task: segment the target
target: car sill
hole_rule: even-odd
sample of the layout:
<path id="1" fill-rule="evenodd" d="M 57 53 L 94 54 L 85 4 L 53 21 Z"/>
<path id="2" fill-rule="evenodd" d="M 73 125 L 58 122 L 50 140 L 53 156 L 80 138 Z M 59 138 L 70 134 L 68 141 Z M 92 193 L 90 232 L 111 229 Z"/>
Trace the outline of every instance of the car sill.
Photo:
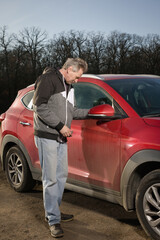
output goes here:
<path id="1" fill-rule="evenodd" d="M 118 203 L 118 204 L 122 205 L 122 199 L 120 193 L 121 192 L 111 190 L 109 189 L 104 188 L 100 188 L 96 186 L 81 182 L 76 180 L 72 180 L 68 179 L 66 184 L 65 187 L 66 189 L 82 194 L 93 197 L 104 200 L 114 203 Z"/>

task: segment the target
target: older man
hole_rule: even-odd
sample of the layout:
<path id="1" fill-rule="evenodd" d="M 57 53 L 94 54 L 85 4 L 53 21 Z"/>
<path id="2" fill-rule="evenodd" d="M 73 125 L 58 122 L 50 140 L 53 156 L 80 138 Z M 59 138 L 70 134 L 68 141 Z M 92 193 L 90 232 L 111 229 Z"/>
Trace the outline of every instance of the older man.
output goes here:
<path id="1" fill-rule="evenodd" d="M 41 76 L 39 76 L 35 84 L 35 91 L 33 100 L 34 118 L 34 128 L 35 142 L 39 152 L 39 157 L 42 170 L 43 193 L 43 197 L 45 212 L 45 218 L 48 222 L 52 237 L 62 237 L 64 234 L 60 224 L 61 221 L 69 221 L 73 219 L 73 215 L 62 214 L 59 209 L 61 202 L 68 173 L 67 144 L 67 137 L 72 136 L 71 124 L 72 118 L 82 119 L 87 116 L 88 110 L 77 109 L 74 105 L 74 90 L 71 83 L 76 83 L 83 73 L 86 72 L 88 67 L 86 62 L 79 58 L 69 58 L 60 70 L 47 67 Z"/>

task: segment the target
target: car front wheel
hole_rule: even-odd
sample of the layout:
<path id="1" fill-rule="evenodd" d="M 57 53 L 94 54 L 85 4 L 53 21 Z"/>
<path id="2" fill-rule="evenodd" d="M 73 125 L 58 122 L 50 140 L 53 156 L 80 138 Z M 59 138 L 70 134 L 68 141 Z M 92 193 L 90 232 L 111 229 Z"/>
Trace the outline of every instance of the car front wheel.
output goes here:
<path id="1" fill-rule="evenodd" d="M 32 178 L 27 162 L 23 154 L 19 148 L 15 146 L 11 148 L 10 148 L 8 152 L 7 152 L 5 164 L 6 175 L 9 182 L 11 186 L 12 187 L 18 192 L 22 192 L 31 190 L 34 186 L 35 185 L 35 181 Z"/>
<path id="2" fill-rule="evenodd" d="M 147 234 L 153 238 L 153 239 L 158 240 L 160 239 L 160 169 L 152 171 L 143 178 L 137 191 L 136 198 L 136 210 L 138 218 L 142 226 Z"/>

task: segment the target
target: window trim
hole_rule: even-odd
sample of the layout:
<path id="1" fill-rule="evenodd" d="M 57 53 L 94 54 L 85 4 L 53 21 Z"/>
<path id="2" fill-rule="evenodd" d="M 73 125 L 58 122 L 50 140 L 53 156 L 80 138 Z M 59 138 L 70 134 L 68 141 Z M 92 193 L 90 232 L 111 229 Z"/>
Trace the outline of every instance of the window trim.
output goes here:
<path id="1" fill-rule="evenodd" d="M 27 107 L 23 100 L 24 97 L 30 93 L 33 92 L 34 95 L 34 90 L 31 90 L 29 91 L 24 95 L 23 96 L 21 99 L 21 102 L 25 108 L 31 111 L 33 111 L 33 108 L 29 108 L 28 106 Z M 29 103 L 27 104 L 30 105 L 31 103 L 32 101 L 33 102 L 33 96 L 32 97 Z M 32 103 L 32 107 L 33 105 L 33 103 Z"/>

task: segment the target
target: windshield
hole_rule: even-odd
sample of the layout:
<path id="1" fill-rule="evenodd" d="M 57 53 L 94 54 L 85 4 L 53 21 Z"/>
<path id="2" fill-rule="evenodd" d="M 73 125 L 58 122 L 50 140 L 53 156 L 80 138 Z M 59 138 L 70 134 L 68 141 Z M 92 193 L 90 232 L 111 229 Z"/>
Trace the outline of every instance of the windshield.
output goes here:
<path id="1" fill-rule="evenodd" d="M 126 79 L 110 80 L 105 82 L 109 85 L 119 93 L 132 107 L 141 117 L 146 116 L 154 115 L 156 116 L 160 115 L 160 78 L 137 78 L 133 79 Z"/>

